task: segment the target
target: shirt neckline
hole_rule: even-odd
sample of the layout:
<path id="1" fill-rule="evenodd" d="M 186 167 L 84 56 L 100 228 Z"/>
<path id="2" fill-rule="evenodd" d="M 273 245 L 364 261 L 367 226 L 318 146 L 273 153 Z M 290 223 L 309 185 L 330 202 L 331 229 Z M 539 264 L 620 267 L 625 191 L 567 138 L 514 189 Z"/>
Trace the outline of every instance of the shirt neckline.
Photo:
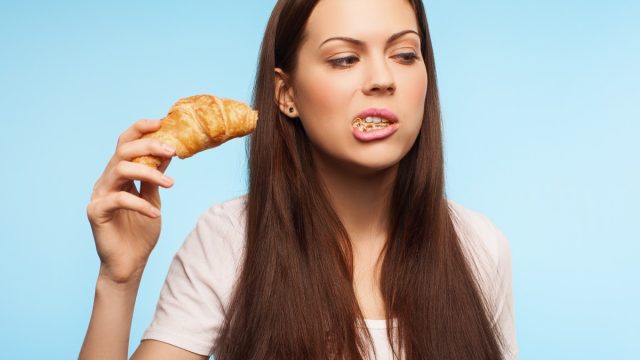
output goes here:
<path id="1" fill-rule="evenodd" d="M 367 328 L 374 329 L 385 329 L 387 328 L 385 319 L 364 319 L 365 324 Z M 397 319 L 394 319 L 393 322 L 392 327 L 397 327 Z"/>

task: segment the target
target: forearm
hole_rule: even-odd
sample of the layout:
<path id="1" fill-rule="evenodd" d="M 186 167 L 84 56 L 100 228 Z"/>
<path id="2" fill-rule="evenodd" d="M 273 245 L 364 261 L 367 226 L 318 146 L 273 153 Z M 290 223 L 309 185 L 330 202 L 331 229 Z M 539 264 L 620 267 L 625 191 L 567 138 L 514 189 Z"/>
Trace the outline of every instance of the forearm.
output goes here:
<path id="1" fill-rule="evenodd" d="M 99 275 L 97 281 L 93 309 L 89 325 L 79 357 L 80 360 L 99 359 L 128 359 L 128 346 L 134 307 L 141 276 L 127 283 L 115 283 Z"/>

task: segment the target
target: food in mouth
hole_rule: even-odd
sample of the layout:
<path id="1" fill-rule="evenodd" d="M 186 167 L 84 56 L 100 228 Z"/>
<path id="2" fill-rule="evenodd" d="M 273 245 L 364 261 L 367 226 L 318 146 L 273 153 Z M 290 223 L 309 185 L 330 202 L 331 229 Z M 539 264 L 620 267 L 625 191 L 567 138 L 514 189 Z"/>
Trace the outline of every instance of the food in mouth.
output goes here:
<path id="1" fill-rule="evenodd" d="M 359 118 L 354 119 L 352 123 L 352 127 L 356 128 L 361 131 L 365 132 L 373 130 L 385 128 L 389 126 L 390 124 L 389 120 L 381 117 L 370 116 L 363 119 L 358 117 Z"/>

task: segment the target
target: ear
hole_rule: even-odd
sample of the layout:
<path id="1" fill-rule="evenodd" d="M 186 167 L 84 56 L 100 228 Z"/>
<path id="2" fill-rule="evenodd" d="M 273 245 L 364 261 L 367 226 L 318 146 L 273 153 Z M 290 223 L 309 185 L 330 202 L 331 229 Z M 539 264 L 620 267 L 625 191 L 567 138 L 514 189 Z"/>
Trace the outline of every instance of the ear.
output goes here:
<path id="1" fill-rule="evenodd" d="M 279 108 L 282 113 L 291 118 L 295 118 L 298 117 L 298 112 L 295 103 L 294 94 L 293 89 L 290 84 L 290 80 L 286 73 L 279 68 L 274 68 L 275 76 L 275 97 L 276 104 Z"/>

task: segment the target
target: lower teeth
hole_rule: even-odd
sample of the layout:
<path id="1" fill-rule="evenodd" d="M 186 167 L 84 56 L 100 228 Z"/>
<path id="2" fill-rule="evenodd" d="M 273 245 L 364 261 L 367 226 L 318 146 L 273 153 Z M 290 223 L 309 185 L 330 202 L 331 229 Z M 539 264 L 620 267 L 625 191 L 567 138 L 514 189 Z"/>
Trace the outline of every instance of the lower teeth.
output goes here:
<path id="1" fill-rule="evenodd" d="M 388 122 L 372 123 L 365 122 L 365 121 L 359 118 L 353 122 L 353 127 L 359 129 L 359 130 L 364 132 L 374 130 L 385 128 L 390 125 Z"/>
<path id="2" fill-rule="evenodd" d="M 364 132 L 374 130 L 385 128 L 390 125 L 387 123 L 363 123 L 362 122 L 354 124 L 354 127 Z"/>

